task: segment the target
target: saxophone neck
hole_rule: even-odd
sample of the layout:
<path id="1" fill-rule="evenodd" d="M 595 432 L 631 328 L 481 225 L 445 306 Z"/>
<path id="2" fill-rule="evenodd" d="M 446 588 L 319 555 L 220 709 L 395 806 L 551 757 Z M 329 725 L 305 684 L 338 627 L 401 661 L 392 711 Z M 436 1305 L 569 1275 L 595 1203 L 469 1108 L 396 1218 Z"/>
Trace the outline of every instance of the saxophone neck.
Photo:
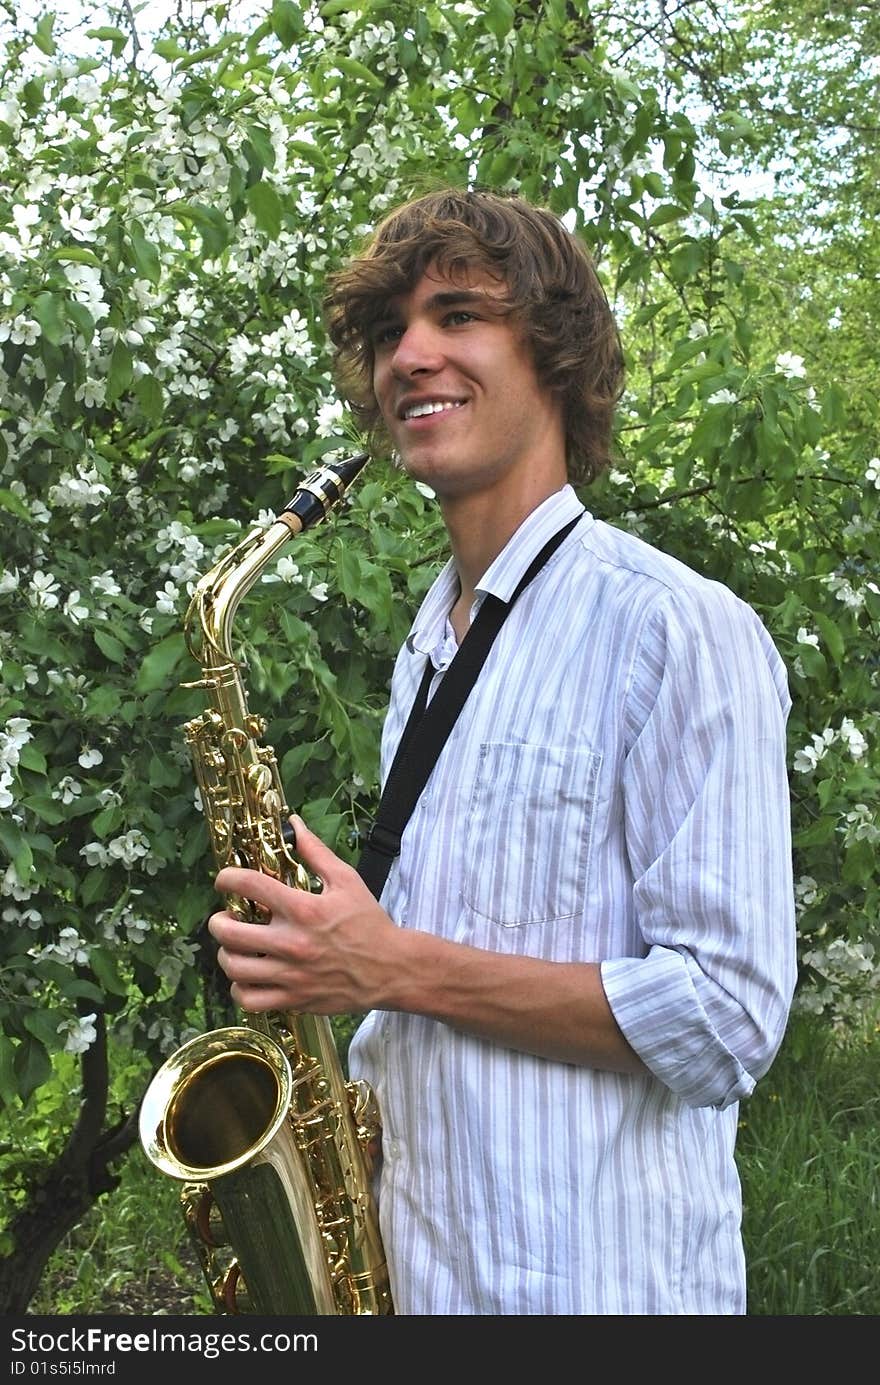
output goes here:
<path id="1" fill-rule="evenodd" d="M 215 564 L 198 582 L 184 621 L 184 632 L 189 652 L 206 669 L 234 663 L 231 645 L 231 627 L 239 604 L 273 558 L 292 537 L 322 521 L 339 502 L 368 460 L 368 453 L 359 453 L 347 459 L 315 469 L 304 478 L 293 497 L 269 526 L 255 529 Z"/>

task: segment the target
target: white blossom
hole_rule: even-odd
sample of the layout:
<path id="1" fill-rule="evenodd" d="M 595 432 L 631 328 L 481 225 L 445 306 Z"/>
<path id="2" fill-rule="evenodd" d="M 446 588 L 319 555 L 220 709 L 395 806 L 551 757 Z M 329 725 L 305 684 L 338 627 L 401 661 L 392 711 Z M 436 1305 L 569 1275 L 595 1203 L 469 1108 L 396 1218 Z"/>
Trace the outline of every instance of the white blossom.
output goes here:
<path id="1" fill-rule="evenodd" d="M 315 423 L 316 431 L 319 436 L 331 436 L 338 431 L 343 415 L 343 405 L 337 400 L 328 400 L 321 404 L 317 411 Z"/>
<path id="2" fill-rule="evenodd" d="M 171 614 L 176 612 L 179 600 L 179 589 L 173 582 L 167 581 L 161 591 L 157 591 L 156 609 L 162 613 Z"/>
<path id="3" fill-rule="evenodd" d="M 864 840 L 874 843 L 880 840 L 880 829 L 874 821 L 874 815 L 868 805 L 859 802 L 845 816 L 845 821 L 847 825 L 844 829 L 845 839 L 848 845 L 855 841 Z"/>
<path id="4" fill-rule="evenodd" d="M 793 766 L 794 770 L 799 773 L 808 773 L 815 769 L 818 764 L 825 756 L 836 735 L 832 728 L 826 728 L 821 735 L 813 734 L 811 743 L 796 752 L 794 757 Z"/>
<path id="5" fill-rule="evenodd" d="M 8 340 L 14 344 L 32 345 L 38 340 L 41 330 L 38 322 L 21 313 L 10 321 L 0 322 L 0 341 Z"/>
<path id="6" fill-rule="evenodd" d="M 48 945 L 41 949 L 33 949 L 30 955 L 34 956 L 36 960 L 50 958 L 69 964 L 79 963 L 83 964 L 88 962 L 89 956 L 87 946 L 79 936 L 75 928 L 69 926 L 61 929 L 57 942 Z"/>
<path id="7" fill-rule="evenodd" d="M 5 872 L 0 883 L 0 895 L 9 896 L 19 901 L 26 901 L 38 892 L 38 885 L 30 886 L 24 881 L 19 876 L 14 863 L 10 863 Z"/>
<path id="8" fill-rule="evenodd" d="M 110 864 L 110 857 L 107 849 L 101 842 L 93 841 L 85 845 L 80 849 L 80 853 L 84 858 L 89 867 L 99 867 L 103 868 Z"/>
<path id="9" fill-rule="evenodd" d="M 737 395 L 732 391 L 728 389 L 720 389 L 707 398 L 706 403 L 708 406 L 733 404 L 737 402 Z"/>
<path id="10" fill-rule="evenodd" d="M 64 471 L 56 484 L 49 488 L 48 499 L 51 506 L 79 509 L 100 504 L 110 493 L 109 487 L 100 481 L 97 469 L 79 465 L 75 475 Z"/>
<path id="11" fill-rule="evenodd" d="M 68 804 L 76 800 L 82 793 L 82 784 L 71 776 L 63 776 L 52 791 L 51 795 L 53 799 L 59 800 L 64 804 Z"/>
<path id="12" fill-rule="evenodd" d="M 97 1037 L 96 1020 L 96 1012 L 73 1020 L 64 1021 L 58 1028 L 59 1033 L 67 1032 L 67 1037 L 64 1045 L 65 1051 L 76 1054 L 84 1052 L 94 1043 Z"/>
<path id="13" fill-rule="evenodd" d="M 843 718 L 839 731 L 840 739 L 845 742 L 851 755 L 854 760 L 862 759 L 867 751 L 867 743 L 863 735 L 850 718 Z"/>
<path id="14" fill-rule="evenodd" d="M 140 831 L 135 828 L 109 842 L 107 849 L 110 859 L 122 861 L 125 866 L 132 866 L 149 854 L 150 846 L 148 838 Z"/>
<path id="15" fill-rule="evenodd" d="M 775 362 L 775 369 L 787 378 L 803 378 L 806 374 L 803 357 L 786 352 L 777 356 Z"/>
<path id="16" fill-rule="evenodd" d="M 92 747 L 84 747 L 81 751 L 77 761 L 82 768 L 89 769 L 103 762 L 103 754 L 99 749 Z"/>
<path id="17" fill-rule="evenodd" d="M 813 877 L 805 875 L 799 878 L 795 884 L 795 895 L 797 905 L 801 908 L 806 908 L 815 903 L 819 895 L 818 883 Z"/>
<path id="18" fill-rule="evenodd" d="M 117 595 L 121 594 L 121 589 L 110 570 L 105 570 L 104 572 L 93 576 L 90 580 L 90 584 L 95 591 L 103 595 Z"/>
<path id="19" fill-rule="evenodd" d="M 78 263 L 65 263 L 64 273 L 70 285 L 74 298 L 85 306 L 93 319 L 97 321 L 109 314 L 109 305 L 103 297 L 103 286 L 101 280 L 101 273 L 99 267 Z"/>
<path id="20" fill-rule="evenodd" d="M 70 593 L 66 599 L 63 607 L 64 613 L 74 624 L 79 624 L 89 616 L 89 608 L 82 604 L 79 591 L 75 590 Z"/>
<path id="21" fill-rule="evenodd" d="M 865 479 L 878 490 L 880 490 L 880 458 L 875 457 L 868 462 L 865 474 Z"/>
<path id="22" fill-rule="evenodd" d="M 69 210 L 63 206 L 59 206 L 58 211 L 59 219 L 64 230 L 76 239 L 81 240 L 89 240 L 94 239 L 99 228 L 99 220 L 84 215 L 81 208 L 75 207 Z"/>
<path id="23" fill-rule="evenodd" d="M 59 585 L 53 574 L 38 570 L 33 573 L 29 586 L 29 598 L 32 605 L 44 609 L 51 609 L 58 606 L 59 598 L 57 594 L 59 590 Z"/>

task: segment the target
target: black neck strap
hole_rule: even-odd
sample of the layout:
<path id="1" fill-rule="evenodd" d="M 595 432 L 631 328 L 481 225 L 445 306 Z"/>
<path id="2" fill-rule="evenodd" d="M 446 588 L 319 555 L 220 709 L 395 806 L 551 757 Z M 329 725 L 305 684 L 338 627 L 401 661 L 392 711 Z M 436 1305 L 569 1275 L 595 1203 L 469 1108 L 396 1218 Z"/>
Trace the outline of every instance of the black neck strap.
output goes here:
<path id="1" fill-rule="evenodd" d="M 435 671 L 429 657 L 382 794 L 376 816 L 368 834 L 356 868 L 376 898 L 380 897 L 393 860 L 399 853 L 403 831 L 441 750 L 473 686 L 494 639 L 517 598 L 580 519 L 583 510 L 551 537 L 530 565 L 507 603 L 489 593 L 484 599 L 476 617 L 445 674 L 439 688 L 428 707 L 428 694 Z"/>

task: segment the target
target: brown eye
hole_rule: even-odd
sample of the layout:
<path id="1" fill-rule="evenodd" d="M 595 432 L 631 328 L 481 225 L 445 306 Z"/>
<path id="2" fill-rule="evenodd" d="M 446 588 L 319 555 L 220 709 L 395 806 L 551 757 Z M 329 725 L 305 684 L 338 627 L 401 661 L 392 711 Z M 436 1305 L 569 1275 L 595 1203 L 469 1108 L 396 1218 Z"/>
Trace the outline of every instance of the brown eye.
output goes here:
<path id="1" fill-rule="evenodd" d="M 399 339 L 402 333 L 402 327 L 398 324 L 386 324 L 377 328 L 373 333 L 371 337 L 371 344 L 374 349 L 391 344 Z"/>

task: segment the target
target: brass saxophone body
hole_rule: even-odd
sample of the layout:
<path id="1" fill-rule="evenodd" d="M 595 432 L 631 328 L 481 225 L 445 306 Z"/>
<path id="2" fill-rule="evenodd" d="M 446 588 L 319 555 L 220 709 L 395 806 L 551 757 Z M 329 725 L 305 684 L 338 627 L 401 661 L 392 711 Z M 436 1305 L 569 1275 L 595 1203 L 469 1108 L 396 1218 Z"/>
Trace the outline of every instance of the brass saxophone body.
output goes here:
<path id="1" fill-rule="evenodd" d="M 379 1122 L 374 1096 L 365 1084 L 345 1081 L 329 1017 L 290 1012 L 244 1015 L 241 1024 L 204 1033 L 178 1049 L 156 1073 L 143 1099 L 139 1119 L 141 1144 L 150 1161 L 181 1184 L 184 1216 L 217 1312 L 310 1315 L 388 1314 L 393 1311 L 376 1210 L 370 1187 L 370 1144 L 378 1138 Z M 273 749 L 262 742 L 266 722 L 250 712 L 240 667 L 231 650 L 232 621 L 241 600 L 277 552 L 294 535 L 322 520 L 368 461 L 365 454 L 312 471 L 271 526 L 253 531 L 199 580 L 185 619 L 186 641 L 204 676 L 191 686 L 205 689 L 210 705 L 185 728 L 217 867 L 235 865 L 256 869 L 299 888 L 310 889 L 309 876 L 291 853 L 287 806 Z M 231 895 L 226 906 L 239 918 L 260 923 L 260 905 Z"/>

